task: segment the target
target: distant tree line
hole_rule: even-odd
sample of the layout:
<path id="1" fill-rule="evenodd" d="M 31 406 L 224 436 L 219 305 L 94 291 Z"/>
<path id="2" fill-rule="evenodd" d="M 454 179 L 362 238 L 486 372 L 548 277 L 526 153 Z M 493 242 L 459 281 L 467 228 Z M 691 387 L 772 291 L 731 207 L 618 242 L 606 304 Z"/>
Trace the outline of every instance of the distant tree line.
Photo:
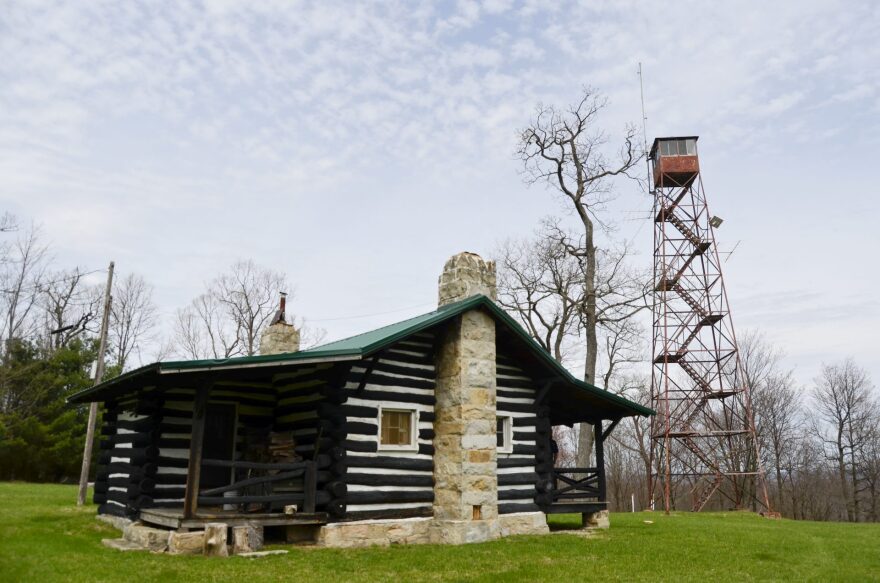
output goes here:
<path id="1" fill-rule="evenodd" d="M 95 367 L 106 271 L 59 267 L 39 227 L 23 225 L 11 214 L 0 215 L 0 407 L 0 479 L 43 481 L 72 481 L 78 476 L 86 424 L 87 408 L 67 406 L 65 398 L 93 384 L 92 372 Z M 257 354 L 261 332 L 277 308 L 280 291 L 288 292 L 288 307 L 293 291 L 285 274 L 247 261 L 237 261 L 226 271 L 207 283 L 204 292 L 177 312 L 164 330 L 154 298 L 154 287 L 141 276 L 119 268 L 112 287 L 105 380 L 145 363 L 170 358 L 221 358 Z M 319 342 L 323 331 L 305 327 L 303 344 Z"/>

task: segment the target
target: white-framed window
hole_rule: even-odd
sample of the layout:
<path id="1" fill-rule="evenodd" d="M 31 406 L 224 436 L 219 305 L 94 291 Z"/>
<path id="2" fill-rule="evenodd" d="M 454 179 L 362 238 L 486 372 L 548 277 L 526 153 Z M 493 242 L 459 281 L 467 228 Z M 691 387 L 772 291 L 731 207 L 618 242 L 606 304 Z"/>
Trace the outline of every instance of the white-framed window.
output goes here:
<path id="1" fill-rule="evenodd" d="M 512 453 L 513 449 L 512 428 L 512 418 L 509 416 L 502 416 L 498 415 L 496 421 L 497 451 L 501 453 Z"/>
<path id="2" fill-rule="evenodd" d="M 655 161 L 661 156 L 696 156 L 696 139 L 687 139 L 685 140 L 665 140 L 660 142 L 655 157 Z"/>
<path id="3" fill-rule="evenodd" d="M 403 408 L 395 406 L 381 406 L 379 410 L 379 438 L 378 448 L 381 450 L 418 451 L 417 435 L 418 415 L 417 410 Z"/>

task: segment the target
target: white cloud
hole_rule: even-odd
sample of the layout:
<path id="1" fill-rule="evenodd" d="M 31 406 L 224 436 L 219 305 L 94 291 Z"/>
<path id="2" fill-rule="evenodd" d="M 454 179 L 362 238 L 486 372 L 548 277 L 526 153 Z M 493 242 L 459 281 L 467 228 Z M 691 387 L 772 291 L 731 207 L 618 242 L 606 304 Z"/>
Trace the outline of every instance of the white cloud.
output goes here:
<path id="1" fill-rule="evenodd" d="M 42 221 L 75 262 L 105 264 L 106 248 L 125 248 L 130 264 L 161 266 L 191 247 L 206 276 L 229 255 L 249 255 L 252 248 L 299 267 L 312 279 L 340 289 L 338 297 L 316 297 L 316 313 L 331 314 L 348 297 L 328 265 L 345 257 L 364 262 L 398 253 L 413 270 L 406 280 L 434 282 L 436 266 L 414 259 L 511 235 L 510 229 L 530 229 L 537 217 L 559 209 L 546 193 L 521 188 L 512 156 L 515 129 L 525 124 L 536 102 L 567 104 L 585 83 L 595 85 L 611 97 L 605 121 L 611 134 L 640 117 L 637 62 L 644 63 L 650 133 L 702 133 L 717 168 L 747 150 L 777 157 L 810 155 L 812 144 L 866 150 L 880 141 L 880 43 L 880 20 L 876 3 L 819 1 L 754 4 L 743 1 L 711 4 L 690 0 L 666 4 L 661 12 L 634 2 L 459 2 L 449 8 L 398 0 L 373 4 L 235 1 L 140 3 L 100 0 L 68 3 L 35 1 L 6 2 L 0 22 L 0 196 L 5 206 Z M 307 252 L 282 254 L 272 237 L 281 232 L 322 240 L 322 266 L 310 265 Z M 347 235 L 367 224 L 390 237 L 411 233 L 416 241 L 380 240 L 364 231 L 358 250 L 352 250 Z M 829 176 L 807 177 L 812 168 L 785 184 L 786 190 L 808 190 Z M 474 219 L 454 206 L 478 203 L 481 210 L 478 233 L 468 231 Z M 168 275 L 179 295 L 186 298 L 187 269 Z M 379 298 L 382 275 L 363 283 Z M 871 189 L 861 183 L 850 188 L 855 197 Z M 812 208 L 817 214 L 825 209 L 816 193 Z M 167 278 L 159 266 L 151 279 Z"/>

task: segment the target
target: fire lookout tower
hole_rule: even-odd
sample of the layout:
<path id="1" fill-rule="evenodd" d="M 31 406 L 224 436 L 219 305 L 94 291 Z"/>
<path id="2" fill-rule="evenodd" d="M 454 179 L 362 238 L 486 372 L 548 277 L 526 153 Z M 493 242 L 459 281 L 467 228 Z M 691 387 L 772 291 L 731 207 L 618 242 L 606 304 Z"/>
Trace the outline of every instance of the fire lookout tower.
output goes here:
<path id="1" fill-rule="evenodd" d="M 661 496 L 666 512 L 672 508 L 674 499 L 688 487 L 692 498 L 692 510 L 700 511 L 716 491 L 740 508 L 755 499 L 769 511 L 769 502 L 755 434 L 749 390 L 740 365 L 735 334 L 713 231 L 722 221 L 710 215 L 700 175 L 696 136 L 656 138 L 650 151 L 654 190 L 654 280 L 652 366 L 652 407 L 658 414 L 652 419 L 650 492 L 652 502 Z"/>

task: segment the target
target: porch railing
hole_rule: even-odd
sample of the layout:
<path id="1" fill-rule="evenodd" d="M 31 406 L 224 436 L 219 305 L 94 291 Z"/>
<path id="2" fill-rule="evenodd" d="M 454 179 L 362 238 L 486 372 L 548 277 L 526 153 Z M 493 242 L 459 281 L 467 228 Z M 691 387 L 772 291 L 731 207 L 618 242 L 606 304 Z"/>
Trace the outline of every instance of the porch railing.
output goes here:
<path id="1" fill-rule="evenodd" d="M 317 467 L 315 461 L 305 461 L 293 463 L 269 463 L 203 459 L 202 466 L 229 468 L 235 470 L 246 470 L 264 473 L 264 475 L 245 478 L 228 485 L 199 491 L 198 505 L 215 505 L 228 504 L 243 505 L 256 504 L 299 505 L 299 510 L 304 513 L 314 513 L 316 504 L 317 478 Z M 303 478 L 303 491 L 299 492 L 272 493 L 272 485 L 294 479 Z M 264 493 L 250 494 L 241 493 L 258 486 Z M 238 492 L 233 496 L 223 496 L 228 492 Z"/>
<path id="2" fill-rule="evenodd" d="M 553 469 L 554 481 L 554 487 L 552 491 L 552 503 L 564 503 L 591 498 L 595 498 L 603 503 L 606 499 L 606 488 L 604 472 L 603 468 L 594 467 L 578 468 L 560 468 Z"/>

